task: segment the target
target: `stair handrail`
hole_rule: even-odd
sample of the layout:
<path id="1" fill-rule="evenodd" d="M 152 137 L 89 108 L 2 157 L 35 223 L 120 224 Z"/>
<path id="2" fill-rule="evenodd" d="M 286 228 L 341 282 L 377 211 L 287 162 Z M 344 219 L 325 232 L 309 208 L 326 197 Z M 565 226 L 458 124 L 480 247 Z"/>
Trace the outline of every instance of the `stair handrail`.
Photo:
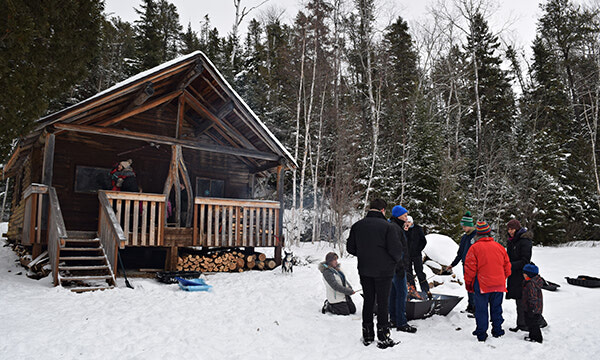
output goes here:
<path id="1" fill-rule="evenodd" d="M 102 245 L 104 249 L 107 260 L 114 274 L 117 274 L 118 249 L 126 242 L 126 239 L 123 230 L 111 205 L 107 195 L 104 191 L 99 191 L 98 194 L 100 204 L 98 233 Z"/>
<path id="2" fill-rule="evenodd" d="M 58 285 L 58 270 L 60 247 L 64 247 L 66 240 L 68 237 L 57 194 L 55 188 L 51 186 L 48 186 L 49 205 L 48 218 L 48 246 L 49 260 L 51 265 L 53 277 L 53 282 L 55 286 Z"/>

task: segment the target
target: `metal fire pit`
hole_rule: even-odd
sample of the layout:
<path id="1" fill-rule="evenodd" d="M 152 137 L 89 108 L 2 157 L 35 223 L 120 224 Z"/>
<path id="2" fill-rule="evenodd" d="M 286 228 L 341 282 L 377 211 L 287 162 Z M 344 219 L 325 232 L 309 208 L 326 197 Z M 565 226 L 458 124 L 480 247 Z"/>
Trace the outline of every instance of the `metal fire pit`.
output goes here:
<path id="1" fill-rule="evenodd" d="M 434 299 L 428 300 L 425 292 L 419 292 L 423 299 L 427 299 L 427 300 L 407 300 L 406 305 L 406 315 L 408 320 L 419 319 L 423 319 L 431 316 L 435 314 L 445 316 L 464 298 L 459 296 L 446 295 L 442 294 L 432 294 Z"/>

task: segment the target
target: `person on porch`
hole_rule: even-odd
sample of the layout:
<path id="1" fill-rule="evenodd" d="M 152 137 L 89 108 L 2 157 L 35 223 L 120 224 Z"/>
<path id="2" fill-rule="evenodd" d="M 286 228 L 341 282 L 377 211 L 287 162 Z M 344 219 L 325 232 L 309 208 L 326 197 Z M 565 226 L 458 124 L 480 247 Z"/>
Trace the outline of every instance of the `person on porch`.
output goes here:
<path id="1" fill-rule="evenodd" d="M 127 160 L 121 161 L 114 166 L 110 173 L 111 175 L 112 191 L 139 192 L 139 190 L 136 175 L 132 167 L 133 160 L 129 159 Z"/>

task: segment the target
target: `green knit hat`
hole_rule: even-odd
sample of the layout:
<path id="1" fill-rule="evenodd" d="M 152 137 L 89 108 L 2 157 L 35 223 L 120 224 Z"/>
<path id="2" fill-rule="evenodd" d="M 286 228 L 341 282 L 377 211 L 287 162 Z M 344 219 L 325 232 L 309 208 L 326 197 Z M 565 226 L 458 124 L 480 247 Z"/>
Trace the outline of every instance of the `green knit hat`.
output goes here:
<path id="1" fill-rule="evenodd" d="M 460 221 L 460 223 L 462 226 L 473 227 L 474 225 L 474 220 L 470 212 L 471 211 L 467 211 Z"/>

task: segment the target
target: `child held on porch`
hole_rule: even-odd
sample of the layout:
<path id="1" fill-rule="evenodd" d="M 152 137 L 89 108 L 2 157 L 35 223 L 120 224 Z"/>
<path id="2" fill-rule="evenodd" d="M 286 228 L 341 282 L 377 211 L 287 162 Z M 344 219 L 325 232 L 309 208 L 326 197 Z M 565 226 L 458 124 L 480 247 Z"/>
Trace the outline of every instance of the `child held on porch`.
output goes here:
<path id="1" fill-rule="evenodd" d="M 541 289 L 543 281 L 539 273 L 539 268 L 533 264 L 526 264 L 523 268 L 523 272 L 524 282 L 522 299 L 525 315 L 525 321 L 529 331 L 529 335 L 523 339 L 528 341 L 542 343 L 543 339 L 540 328 L 543 306 L 543 297 Z"/>
<path id="2" fill-rule="evenodd" d="M 128 160 L 122 161 L 116 164 L 116 166 L 111 170 L 112 190 L 115 191 L 138 192 L 139 190 L 137 182 L 136 175 L 132 168 L 132 164 L 133 160 L 129 159 Z"/>

